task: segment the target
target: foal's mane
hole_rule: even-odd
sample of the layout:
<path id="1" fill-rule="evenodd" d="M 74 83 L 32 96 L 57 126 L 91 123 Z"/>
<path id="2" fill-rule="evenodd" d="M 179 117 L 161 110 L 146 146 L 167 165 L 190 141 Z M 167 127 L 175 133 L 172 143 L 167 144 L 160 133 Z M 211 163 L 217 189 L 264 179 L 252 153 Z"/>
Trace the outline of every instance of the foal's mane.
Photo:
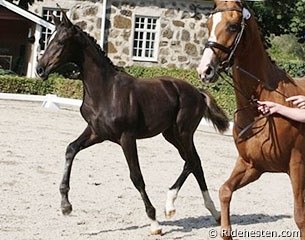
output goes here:
<path id="1" fill-rule="evenodd" d="M 86 38 L 85 38 L 91 46 L 93 46 L 96 50 L 96 51 L 101 58 L 102 58 L 113 67 L 114 67 L 115 70 L 119 71 L 123 71 L 123 68 L 121 67 L 116 66 L 106 54 L 104 50 L 103 50 L 99 44 L 97 44 L 97 40 L 86 32 L 82 30 L 80 26 L 76 25 L 74 25 L 75 29 L 80 32 L 83 33 Z"/>

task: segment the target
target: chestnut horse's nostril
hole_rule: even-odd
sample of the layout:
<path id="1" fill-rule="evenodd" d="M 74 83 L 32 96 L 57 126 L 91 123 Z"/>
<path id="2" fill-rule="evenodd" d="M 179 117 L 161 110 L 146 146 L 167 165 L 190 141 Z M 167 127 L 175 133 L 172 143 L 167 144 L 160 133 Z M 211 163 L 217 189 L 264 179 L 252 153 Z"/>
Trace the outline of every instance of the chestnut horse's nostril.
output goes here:
<path id="1" fill-rule="evenodd" d="M 44 75 L 45 71 L 43 67 L 41 66 L 37 66 L 36 68 L 36 72 L 40 78 L 41 77 Z"/>
<path id="2" fill-rule="evenodd" d="M 207 82 L 211 82 L 215 79 L 216 75 L 216 70 L 214 66 L 211 65 L 210 64 L 205 72 L 204 77 L 204 81 Z"/>

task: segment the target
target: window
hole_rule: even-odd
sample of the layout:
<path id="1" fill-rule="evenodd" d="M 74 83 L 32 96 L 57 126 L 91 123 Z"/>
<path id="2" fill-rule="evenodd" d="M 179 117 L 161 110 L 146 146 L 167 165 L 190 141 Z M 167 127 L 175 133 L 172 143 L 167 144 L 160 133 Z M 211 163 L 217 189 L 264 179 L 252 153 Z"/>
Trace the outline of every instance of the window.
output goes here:
<path id="1" fill-rule="evenodd" d="M 135 60 L 150 61 L 157 61 L 158 43 L 159 18 L 155 17 L 137 16 L 135 16 L 134 28 L 133 51 L 133 59 Z"/>
<path id="2" fill-rule="evenodd" d="M 6 55 L 0 55 L 0 69 L 2 69 L 11 70 L 12 68 L 12 56 Z"/>
<path id="3" fill-rule="evenodd" d="M 43 19 L 47 20 L 48 21 L 53 22 L 52 19 L 52 15 L 53 15 L 62 19 L 62 14 L 61 10 L 52 8 L 43 8 Z M 48 43 L 48 40 L 52 34 L 52 32 L 51 30 L 44 27 L 42 27 L 41 37 L 39 41 L 40 45 L 40 50 L 45 50 Z"/>

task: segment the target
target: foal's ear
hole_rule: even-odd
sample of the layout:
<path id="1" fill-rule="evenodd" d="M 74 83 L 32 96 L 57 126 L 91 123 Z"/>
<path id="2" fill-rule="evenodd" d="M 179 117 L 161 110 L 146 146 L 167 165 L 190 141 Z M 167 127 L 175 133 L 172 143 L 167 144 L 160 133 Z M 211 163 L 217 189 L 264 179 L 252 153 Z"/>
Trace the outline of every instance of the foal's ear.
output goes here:
<path id="1" fill-rule="evenodd" d="M 57 17 L 54 15 L 52 15 L 52 19 L 55 24 L 56 28 L 58 27 L 61 22 L 59 17 Z"/>
<path id="2" fill-rule="evenodd" d="M 63 19 L 62 17 L 63 21 L 65 27 L 69 27 L 73 26 L 72 21 L 71 23 L 70 18 L 69 20 L 65 12 L 63 10 Z"/>

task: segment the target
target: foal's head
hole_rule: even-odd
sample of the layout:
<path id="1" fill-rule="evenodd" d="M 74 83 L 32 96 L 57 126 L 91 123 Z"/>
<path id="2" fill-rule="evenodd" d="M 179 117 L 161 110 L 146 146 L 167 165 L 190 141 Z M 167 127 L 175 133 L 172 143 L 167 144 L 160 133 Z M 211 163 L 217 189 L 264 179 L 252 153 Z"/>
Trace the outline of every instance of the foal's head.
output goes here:
<path id="1" fill-rule="evenodd" d="M 215 7 L 210 16 L 207 23 L 208 25 L 209 37 L 205 47 L 201 61 L 197 69 L 201 79 L 207 82 L 212 82 L 216 80 L 218 75 L 218 71 L 226 70 L 228 68 L 233 65 L 233 59 L 243 35 L 246 22 L 251 16 L 250 12 L 245 8 L 240 0 L 232 0 L 228 1 L 220 0 L 215 0 Z"/>
<path id="2" fill-rule="evenodd" d="M 36 71 L 39 77 L 46 79 L 50 73 L 54 71 L 64 64 L 72 62 L 77 65 L 81 59 L 81 51 L 80 51 L 82 44 L 82 33 L 77 26 L 73 25 L 64 12 L 62 21 L 59 20 L 59 18 L 53 17 L 56 26 L 56 30 L 50 38 L 51 40 L 46 49 L 44 53 L 38 62 L 37 66 Z"/>

